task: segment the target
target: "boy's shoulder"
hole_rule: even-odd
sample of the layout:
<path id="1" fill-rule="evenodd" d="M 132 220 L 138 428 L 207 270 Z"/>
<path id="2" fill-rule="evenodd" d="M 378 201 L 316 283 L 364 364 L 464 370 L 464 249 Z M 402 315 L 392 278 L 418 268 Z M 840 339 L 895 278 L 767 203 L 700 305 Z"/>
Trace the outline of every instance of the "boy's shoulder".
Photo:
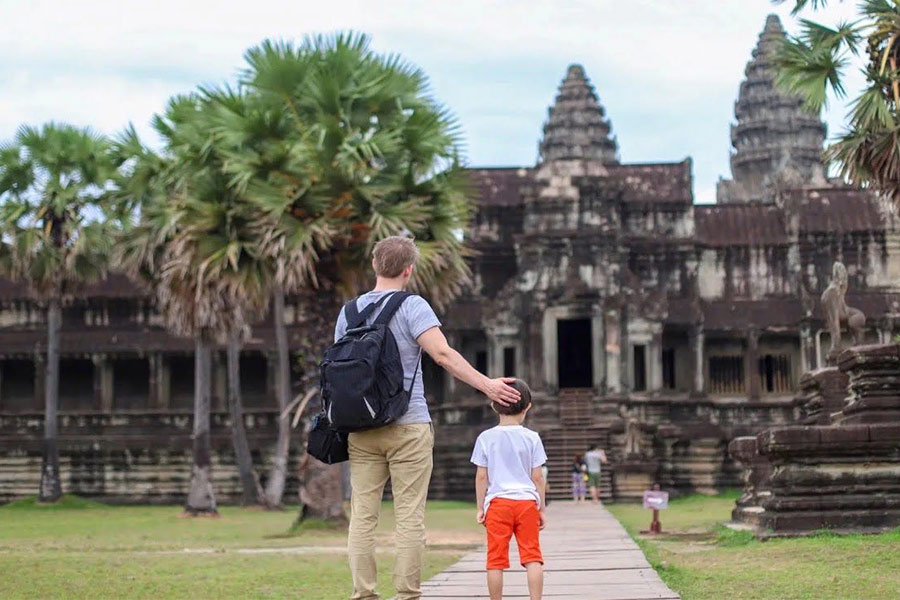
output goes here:
<path id="1" fill-rule="evenodd" d="M 498 436 L 502 433 L 508 433 L 516 436 L 533 440 L 540 441 L 541 439 L 537 432 L 524 426 L 510 427 L 497 425 L 483 431 L 478 435 L 478 439 L 488 439 Z"/>

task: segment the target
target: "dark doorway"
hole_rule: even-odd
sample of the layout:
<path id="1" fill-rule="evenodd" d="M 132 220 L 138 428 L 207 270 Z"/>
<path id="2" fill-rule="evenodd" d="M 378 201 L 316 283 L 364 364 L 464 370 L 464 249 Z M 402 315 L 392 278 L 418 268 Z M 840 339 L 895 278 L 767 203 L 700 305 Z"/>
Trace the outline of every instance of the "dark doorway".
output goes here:
<path id="1" fill-rule="evenodd" d="M 668 390 L 674 390 L 677 388 L 676 371 L 676 365 L 675 348 L 665 348 L 662 352 L 662 371 L 663 387 Z"/>
<path id="2" fill-rule="evenodd" d="M 148 408 L 150 378 L 149 361 L 145 358 L 139 359 L 116 359 L 113 363 L 114 402 L 117 409 L 144 409 Z"/>
<path id="3" fill-rule="evenodd" d="M 0 370 L 2 370 L 2 382 L 0 382 L 0 410 L 7 412 L 24 412 L 35 411 L 36 407 L 35 398 L 35 363 L 30 360 L 7 360 L 0 363 Z M 41 405 L 40 410 L 44 410 Z"/>
<path id="4" fill-rule="evenodd" d="M 647 388 L 646 365 L 646 345 L 635 345 L 633 348 L 633 383 L 635 391 L 645 391 Z"/>
<path id="5" fill-rule="evenodd" d="M 93 410 L 95 406 L 94 377 L 94 365 L 91 359 L 60 359 L 59 368 L 59 408 L 64 411 L 75 410 Z"/>
<path id="6" fill-rule="evenodd" d="M 587 319 L 566 319 L 557 321 L 557 335 L 558 379 L 560 388 L 585 387 L 592 387 L 593 383 L 592 362 L 592 334 L 591 321 Z"/>
<path id="7" fill-rule="evenodd" d="M 516 364 L 515 347 L 505 347 L 503 350 L 503 376 L 510 377 L 516 377 L 516 370 L 515 366 Z"/>
<path id="8" fill-rule="evenodd" d="M 170 403 L 172 408 L 179 409 L 188 409 L 193 407 L 195 366 L 193 356 L 173 356 L 169 358 L 170 378 Z"/>

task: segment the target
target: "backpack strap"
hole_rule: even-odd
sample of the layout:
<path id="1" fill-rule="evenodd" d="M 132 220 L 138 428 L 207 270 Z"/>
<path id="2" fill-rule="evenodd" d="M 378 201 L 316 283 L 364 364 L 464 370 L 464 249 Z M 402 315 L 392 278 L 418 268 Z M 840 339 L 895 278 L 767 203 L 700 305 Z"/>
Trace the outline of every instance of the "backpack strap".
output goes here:
<path id="1" fill-rule="evenodd" d="M 347 322 L 347 329 L 353 329 L 363 325 L 376 308 L 384 301 L 398 292 L 390 294 L 386 294 L 380 298 L 375 302 L 371 303 L 361 311 L 358 310 L 357 305 L 358 297 L 351 300 L 345 305 L 344 310 L 345 318 Z"/>
<path id="2" fill-rule="evenodd" d="M 391 297 L 379 314 L 373 324 L 376 325 L 387 325 L 389 323 L 400 306 L 407 298 L 413 295 L 411 292 L 399 291 L 390 295 Z"/>

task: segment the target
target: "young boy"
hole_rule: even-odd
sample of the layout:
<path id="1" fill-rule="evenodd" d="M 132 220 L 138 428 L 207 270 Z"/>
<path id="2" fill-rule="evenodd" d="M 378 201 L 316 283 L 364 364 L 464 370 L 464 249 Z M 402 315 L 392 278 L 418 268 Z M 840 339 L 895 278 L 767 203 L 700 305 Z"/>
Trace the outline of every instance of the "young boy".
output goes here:
<path id="1" fill-rule="evenodd" d="M 545 484 L 542 468 L 547 458 L 538 433 L 521 426 L 531 406 L 531 391 L 525 382 L 517 379 L 510 385 L 522 395 L 518 401 L 507 406 L 492 402 L 491 406 L 500 418 L 498 425 L 481 433 L 476 441 L 471 462 L 477 466 L 476 481 L 477 521 L 486 527 L 488 545 L 487 558 L 487 582 L 491 600 L 502 599 L 503 570 L 509 567 L 509 543 L 515 533 L 521 564 L 526 568 L 529 591 L 531 600 L 540 600 L 542 596 L 543 578 L 543 561 L 539 540 L 539 530 L 544 528 Z"/>

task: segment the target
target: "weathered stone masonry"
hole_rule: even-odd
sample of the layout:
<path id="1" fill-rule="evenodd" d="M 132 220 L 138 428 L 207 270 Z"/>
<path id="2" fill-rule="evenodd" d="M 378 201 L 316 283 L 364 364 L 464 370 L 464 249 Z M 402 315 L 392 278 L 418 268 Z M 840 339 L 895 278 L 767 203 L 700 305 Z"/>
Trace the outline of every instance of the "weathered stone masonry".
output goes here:
<path id="1" fill-rule="evenodd" d="M 773 86 L 770 59 L 772 41 L 784 35 L 776 17 L 768 18 L 734 106 L 732 179 L 720 181 L 717 205 L 693 204 L 691 161 L 623 165 L 610 120 L 581 66 L 570 66 L 545 124 L 536 166 L 472 169 L 479 197 L 467 239 L 480 254 L 472 261 L 474 285 L 441 316 L 450 342 L 482 371 L 526 378 L 536 392 L 533 426 L 540 430 L 548 447 L 553 495 L 568 494 L 568 461 L 593 441 L 608 447 L 613 463 L 604 476 L 604 494 L 635 498 L 652 480 L 675 492 L 706 491 L 742 485 L 742 470 L 726 452 L 730 440 L 794 421 L 800 411 L 794 399 L 801 373 L 823 366 L 829 340 L 817 299 L 828 283 L 833 260 L 842 260 L 850 275 L 849 303 L 867 313 L 867 341 L 884 342 L 893 338 L 900 294 L 900 238 L 894 218 L 869 194 L 827 179 L 820 157 L 825 130 L 820 120 L 801 111 L 800 100 L 783 95 Z M 119 500 L 176 501 L 186 491 L 192 384 L 191 342 L 166 336 L 145 295 L 123 279 L 114 278 L 70 304 L 64 320 L 61 412 L 64 489 Z M 36 491 L 41 427 L 43 316 L 18 287 L 3 283 L 0 294 L 0 501 Z M 473 487 L 469 457 L 476 434 L 493 420 L 482 398 L 425 361 L 423 372 L 438 428 L 432 496 L 470 498 Z M 271 329 L 262 323 L 245 353 L 243 372 L 251 442 L 258 461 L 272 449 L 275 435 Z M 232 466 L 224 402 L 224 370 L 217 370 L 216 477 L 222 499 L 236 498 L 238 482 Z M 288 312 L 294 347 L 308 328 Z"/>

